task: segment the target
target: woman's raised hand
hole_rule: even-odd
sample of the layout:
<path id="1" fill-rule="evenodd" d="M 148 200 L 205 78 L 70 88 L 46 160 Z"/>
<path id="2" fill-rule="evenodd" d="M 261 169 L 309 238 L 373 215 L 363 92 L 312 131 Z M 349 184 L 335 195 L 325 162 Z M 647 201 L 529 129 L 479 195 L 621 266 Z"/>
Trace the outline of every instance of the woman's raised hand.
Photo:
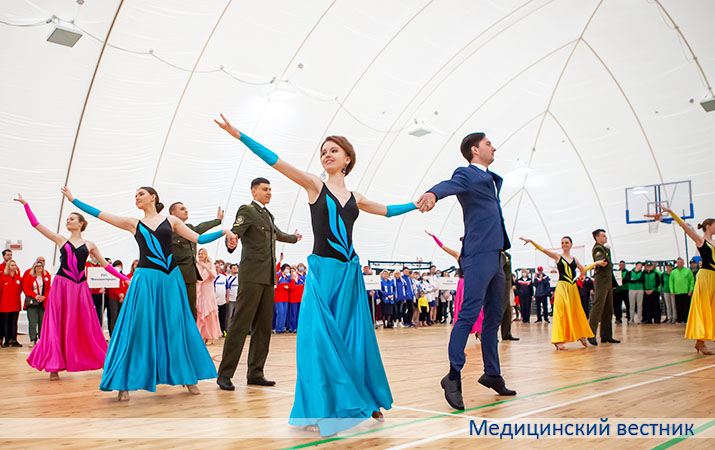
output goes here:
<path id="1" fill-rule="evenodd" d="M 240 139 L 241 133 L 234 127 L 228 121 L 223 114 L 220 114 L 222 122 L 215 119 L 214 118 L 214 122 L 218 124 L 218 126 L 227 132 L 236 139 Z"/>
<path id="2" fill-rule="evenodd" d="M 520 237 L 519 240 L 520 238 L 523 242 L 524 240 L 524 245 L 526 245 L 532 242 L 532 240 L 527 238 Z"/>
<path id="3" fill-rule="evenodd" d="M 75 199 L 70 190 L 67 186 L 65 186 L 61 188 L 61 190 L 62 194 L 71 202 Z"/>
<path id="4" fill-rule="evenodd" d="M 23 205 L 27 204 L 27 200 L 26 202 L 20 193 L 18 193 L 17 196 L 18 197 L 13 199 L 13 200 L 22 204 Z"/>

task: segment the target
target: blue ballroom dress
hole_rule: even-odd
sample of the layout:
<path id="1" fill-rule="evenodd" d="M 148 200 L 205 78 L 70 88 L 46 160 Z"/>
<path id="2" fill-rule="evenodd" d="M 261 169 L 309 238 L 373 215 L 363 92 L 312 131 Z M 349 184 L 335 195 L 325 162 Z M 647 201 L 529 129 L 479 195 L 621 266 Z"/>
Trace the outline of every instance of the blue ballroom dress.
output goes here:
<path id="1" fill-rule="evenodd" d="M 140 252 L 139 262 L 133 276 L 108 347 L 100 389 L 104 391 L 122 391 L 145 390 L 155 392 L 157 384 L 178 385 L 196 385 L 198 380 L 216 378 L 217 372 L 189 308 L 185 284 L 179 268 L 173 259 L 171 238 L 172 228 L 169 220 L 165 220 L 153 231 L 139 220 L 135 236 Z"/>
<path id="2" fill-rule="evenodd" d="M 354 194 L 343 207 L 324 184 L 318 199 L 310 205 L 314 242 L 313 254 L 308 256 L 308 272 L 299 314 L 300 329 L 297 334 L 297 377 L 294 402 L 288 423 L 298 426 L 317 425 L 322 436 L 328 436 L 358 425 L 381 408 L 390 410 L 393 400 L 380 354 L 372 322 L 367 295 L 359 259 L 352 247 L 352 229 L 359 212 Z"/>

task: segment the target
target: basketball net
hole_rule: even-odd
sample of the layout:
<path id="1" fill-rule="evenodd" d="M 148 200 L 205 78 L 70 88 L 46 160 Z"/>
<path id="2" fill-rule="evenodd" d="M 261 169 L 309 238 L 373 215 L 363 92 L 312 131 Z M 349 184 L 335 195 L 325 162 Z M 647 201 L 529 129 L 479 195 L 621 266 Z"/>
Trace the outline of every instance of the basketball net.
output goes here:
<path id="1" fill-rule="evenodd" d="M 651 221 L 649 222 L 648 223 L 648 232 L 651 234 L 657 234 L 658 232 L 660 221 Z"/>

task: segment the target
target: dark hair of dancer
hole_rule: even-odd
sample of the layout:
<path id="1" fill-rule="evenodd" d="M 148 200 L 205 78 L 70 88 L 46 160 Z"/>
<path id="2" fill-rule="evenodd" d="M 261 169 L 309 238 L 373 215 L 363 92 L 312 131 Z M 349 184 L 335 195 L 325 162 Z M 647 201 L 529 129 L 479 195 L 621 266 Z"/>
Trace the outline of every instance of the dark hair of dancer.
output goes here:
<path id="1" fill-rule="evenodd" d="M 597 229 L 592 232 L 592 235 L 595 240 L 601 233 L 605 233 L 605 230 L 603 229 Z"/>
<path id="2" fill-rule="evenodd" d="M 123 268 L 123 264 L 121 260 L 115 260 L 112 264 L 113 267 L 116 267 L 121 265 Z"/>
<path id="3" fill-rule="evenodd" d="M 342 136 L 328 136 L 321 145 L 321 149 L 326 142 L 332 142 L 336 144 L 343 149 L 350 159 L 350 161 L 347 166 L 347 167 L 343 169 L 343 173 L 347 176 L 351 171 L 355 165 L 356 161 L 356 154 L 354 149 L 352 145 L 348 140 L 348 139 Z"/>
<path id="4" fill-rule="evenodd" d="M 73 215 L 77 217 L 78 221 L 82 224 L 81 227 L 80 231 L 85 231 L 88 225 L 88 223 L 84 216 L 82 214 L 75 212 L 74 212 L 70 214 Z"/>
<path id="5" fill-rule="evenodd" d="M 467 161 L 471 163 L 473 155 L 471 148 L 474 146 L 478 146 L 481 140 L 485 137 L 485 133 L 478 132 L 476 133 L 472 133 L 466 136 L 462 141 L 460 148 L 462 154 Z"/>
<path id="6" fill-rule="evenodd" d="M 270 184 L 270 182 L 268 179 L 261 177 L 257 178 L 255 178 L 251 183 L 251 189 L 261 184 Z"/>
<path id="7" fill-rule="evenodd" d="M 280 270 L 283 271 L 286 269 L 284 268 L 290 268 L 290 265 L 286 263 L 285 263 L 281 266 Z"/>
<path id="8" fill-rule="evenodd" d="M 172 214 L 177 206 L 184 204 L 181 202 L 175 202 L 171 204 L 169 208 L 169 213 Z"/>
<path id="9" fill-rule="evenodd" d="M 701 223 L 697 225 L 697 229 L 700 230 L 700 229 L 704 229 L 714 223 L 715 223 L 715 219 L 711 218 L 707 218 L 709 219 L 706 219 Z"/>
<path id="10" fill-rule="evenodd" d="M 571 244 L 573 244 L 572 238 L 569 236 L 563 236 L 562 239 L 568 239 Z"/>
<path id="11" fill-rule="evenodd" d="M 2 254 L 3 258 L 6 254 L 7 253 L 13 251 L 10 249 L 4 249 L 2 252 Z"/>
<path id="12" fill-rule="evenodd" d="M 160 202 L 158 193 L 157 192 L 153 187 L 149 187 L 145 186 L 146 187 L 140 187 L 139 189 L 145 190 L 147 192 L 151 195 L 155 195 L 155 205 L 157 213 L 161 212 L 162 211 L 164 207 L 163 203 Z"/>

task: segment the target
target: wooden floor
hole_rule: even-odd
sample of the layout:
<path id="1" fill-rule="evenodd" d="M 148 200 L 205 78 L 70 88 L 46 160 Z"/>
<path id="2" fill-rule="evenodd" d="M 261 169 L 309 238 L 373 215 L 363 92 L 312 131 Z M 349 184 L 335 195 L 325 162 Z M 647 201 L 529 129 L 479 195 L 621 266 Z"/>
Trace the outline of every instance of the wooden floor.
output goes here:
<path id="1" fill-rule="evenodd" d="M 250 388 L 245 385 L 245 364 L 240 364 L 235 378 L 236 392 L 219 391 L 213 380 L 200 383 L 201 396 L 191 396 L 183 388 L 161 386 L 156 393 L 134 392 L 129 403 L 117 403 L 116 394 L 98 391 L 101 372 L 62 374 L 60 382 L 50 382 L 47 375 L 33 370 L 25 363 L 29 348 L 0 348 L 0 449 L 27 448 L 33 444 L 49 448 L 211 448 L 371 448 L 514 448 L 669 448 L 715 448 L 715 357 L 697 357 L 692 342 L 683 339 L 683 325 L 615 325 L 614 337 L 624 342 L 581 349 L 579 344 L 568 344 L 569 351 L 557 352 L 550 344 L 549 324 L 514 324 L 513 332 L 521 341 L 499 343 L 502 369 L 509 387 L 518 390 L 517 398 L 500 397 L 475 383 L 482 370 L 480 349 L 473 336 L 467 347 L 468 361 L 462 375 L 466 412 L 452 415 L 438 383 L 449 367 L 446 355 L 449 327 L 442 325 L 418 329 L 377 329 L 377 335 L 395 403 L 382 424 L 371 420 L 329 439 L 288 425 L 295 379 L 295 335 L 274 335 L 265 374 L 278 382 L 275 388 Z M 608 418 L 615 436 L 616 419 L 651 418 L 660 423 L 667 418 L 690 418 L 702 431 L 680 442 L 668 438 L 510 439 L 469 437 L 470 419 L 479 425 L 483 417 L 504 422 L 534 420 L 538 423 Z M 208 347 L 211 354 L 218 363 L 223 341 Z M 20 343 L 27 344 L 27 336 L 21 336 Z"/>

